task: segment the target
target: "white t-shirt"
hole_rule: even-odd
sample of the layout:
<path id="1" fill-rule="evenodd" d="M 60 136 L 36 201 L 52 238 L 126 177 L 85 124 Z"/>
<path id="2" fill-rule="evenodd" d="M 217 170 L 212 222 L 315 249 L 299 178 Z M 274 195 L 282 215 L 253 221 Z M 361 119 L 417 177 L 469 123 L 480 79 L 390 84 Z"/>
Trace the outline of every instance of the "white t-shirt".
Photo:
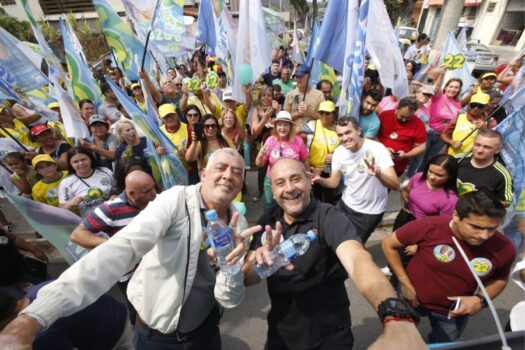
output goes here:
<path id="1" fill-rule="evenodd" d="M 25 151 L 21 146 L 17 144 L 14 140 L 5 138 L 0 138 L 0 159 L 2 160 L 8 153 L 15 152 L 20 152 L 24 153 Z M 10 173 L 2 166 L 0 166 L 0 186 L 4 187 L 7 192 L 11 194 L 17 195 L 19 192 L 15 185 L 11 182 L 10 177 Z M 4 198 L 3 197 L 0 191 L 0 198 Z"/>
<path id="2" fill-rule="evenodd" d="M 380 143 L 366 138 L 361 149 L 355 153 L 351 152 L 341 145 L 337 147 L 333 155 L 332 162 L 332 171 L 340 171 L 344 179 L 345 188 L 342 197 L 342 199 L 347 206 L 358 212 L 366 214 L 382 214 L 386 209 L 388 197 L 388 189 L 374 176 L 369 175 L 367 171 L 367 166 L 364 160 L 365 155 L 370 152 L 374 155 L 375 163 L 382 169 L 393 167 L 393 162 L 387 149 Z"/>
<path id="3" fill-rule="evenodd" d="M 427 58 L 430 51 L 430 47 L 429 45 L 425 45 L 419 48 L 416 47 L 416 44 L 414 44 L 409 47 L 405 53 L 404 58 L 406 60 L 410 60 L 415 62 L 416 63 L 422 63 L 422 59 L 426 56 Z"/>
<path id="4" fill-rule="evenodd" d="M 78 195 L 86 196 L 78 206 L 80 216 L 83 218 L 87 216 L 102 203 L 109 198 L 110 193 L 114 183 L 113 175 L 112 171 L 106 168 L 97 168 L 90 177 L 84 178 L 79 178 L 76 174 L 71 174 L 62 181 L 59 186 L 59 203 L 61 204 L 66 202 Z"/>

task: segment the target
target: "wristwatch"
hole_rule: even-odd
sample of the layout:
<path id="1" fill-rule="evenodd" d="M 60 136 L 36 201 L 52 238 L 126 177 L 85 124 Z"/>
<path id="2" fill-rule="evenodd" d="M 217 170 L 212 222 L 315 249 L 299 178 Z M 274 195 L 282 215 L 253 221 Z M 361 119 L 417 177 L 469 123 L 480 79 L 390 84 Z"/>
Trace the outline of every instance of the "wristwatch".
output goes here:
<path id="1" fill-rule="evenodd" d="M 478 293 L 474 295 L 479 298 L 482 304 L 482 308 L 484 308 L 488 307 L 488 303 L 487 299 L 482 295 L 484 294 Z"/>
<path id="2" fill-rule="evenodd" d="M 419 321 L 420 317 L 419 315 L 408 302 L 397 298 L 387 298 L 378 305 L 378 315 L 380 319 L 384 324 L 385 318 L 389 317 L 393 317 L 395 319 L 400 319 L 410 320 L 417 324 Z"/>

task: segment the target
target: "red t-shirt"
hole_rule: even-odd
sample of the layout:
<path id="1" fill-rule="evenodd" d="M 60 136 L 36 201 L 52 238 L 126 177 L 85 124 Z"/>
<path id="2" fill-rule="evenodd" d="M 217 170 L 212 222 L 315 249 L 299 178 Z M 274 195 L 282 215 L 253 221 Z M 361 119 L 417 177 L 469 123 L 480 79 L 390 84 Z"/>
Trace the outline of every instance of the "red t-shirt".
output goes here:
<path id="1" fill-rule="evenodd" d="M 452 240 L 453 234 L 449 226 L 451 218 L 442 216 L 433 216 L 424 218 L 405 224 L 395 232 L 397 239 L 404 245 L 418 244 L 418 250 L 407 267 L 408 276 L 416 291 L 418 301 L 424 308 L 444 314 L 448 314 L 452 301 L 448 300 L 447 296 L 458 296 L 473 295 L 477 288 L 477 284 Z M 516 254 L 515 249 L 510 240 L 498 232 L 480 246 L 472 246 L 458 239 L 460 244 L 478 275 L 486 286 L 486 281 L 507 278 Z"/>
<path id="2" fill-rule="evenodd" d="M 377 137 L 380 142 L 386 147 L 398 151 L 408 152 L 413 149 L 416 144 L 421 144 L 426 142 L 426 130 L 423 122 L 415 116 L 410 120 L 405 123 L 400 123 L 396 117 L 396 110 L 388 110 L 379 114 L 379 117 L 381 125 Z M 394 159 L 394 168 L 397 174 L 401 174 L 406 168 L 408 164 L 408 158 L 403 158 L 401 159 Z"/>

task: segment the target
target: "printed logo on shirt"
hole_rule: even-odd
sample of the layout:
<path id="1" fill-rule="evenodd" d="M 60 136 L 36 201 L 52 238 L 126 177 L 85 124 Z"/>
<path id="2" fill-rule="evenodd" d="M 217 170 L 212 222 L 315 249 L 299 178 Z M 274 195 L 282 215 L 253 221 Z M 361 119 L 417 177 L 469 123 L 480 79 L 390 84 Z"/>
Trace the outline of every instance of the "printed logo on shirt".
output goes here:
<path id="1" fill-rule="evenodd" d="M 9 241 L 7 237 L 3 236 L 0 236 L 0 245 L 8 245 Z"/>
<path id="2" fill-rule="evenodd" d="M 458 194 L 461 196 L 467 193 L 474 191 L 476 191 L 476 187 L 475 184 L 468 182 L 463 182 L 459 179 L 457 179 L 457 186 Z"/>
<path id="3" fill-rule="evenodd" d="M 105 178 L 102 178 L 100 182 L 102 186 L 106 187 L 109 186 L 110 182 L 109 183 L 109 179 Z"/>
<path id="4" fill-rule="evenodd" d="M 394 139 L 394 140 L 398 138 L 398 134 L 396 132 L 392 132 L 389 137 L 392 139 Z"/>
<path id="5" fill-rule="evenodd" d="M 435 246 L 433 250 L 433 254 L 436 259 L 437 260 L 443 263 L 447 263 L 452 262 L 455 258 L 455 252 L 454 250 L 451 246 L 447 245 L 442 244 Z"/>
<path id="6" fill-rule="evenodd" d="M 478 276 L 481 277 L 485 276 L 491 272 L 493 266 L 491 261 L 486 258 L 475 258 L 470 261 L 471 268 L 472 267 Z"/>
<path id="7" fill-rule="evenodd" d="M 58 197 L 58 189 L 56 188 L 52 188 L 48 190 L 47 194 L 47 198 L 50 199 L 54 199 Z"/>
<path id="8" fill-rule="evenodd" d="M 459 130 L 463 132 L 470 132 L 472 129 L 471 125 L 467 124 L 463 124 L 459 125 Z"/>
<path id="9" fill-rule="evenodd" d="M 356 169 L 358 172 L 359 173 L 364 173 L 366 170 L 366 164 L 363 162 L 357 165 Z"/>

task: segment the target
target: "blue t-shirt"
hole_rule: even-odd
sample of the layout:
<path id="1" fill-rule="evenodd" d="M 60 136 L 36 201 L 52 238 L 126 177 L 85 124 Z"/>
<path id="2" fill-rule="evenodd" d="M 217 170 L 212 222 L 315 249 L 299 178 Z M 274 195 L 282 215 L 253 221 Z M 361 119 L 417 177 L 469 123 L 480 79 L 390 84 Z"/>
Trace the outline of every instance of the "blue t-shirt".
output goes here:
<path id="1" fill-rule="evenodd" d="M 376 137 L 380 127 L 380 121 L 376 113 L 374 112 L 369 115 L 365 116 L 360 116 L 359 121 L 359 123 L 361 127 L 361 136 L 371 139 L 377 138 Z"/>
<path id="2" fill-rule="evenodd" d="M 107 294 L 105 294 L 92 304 L 84 309 L 72 315 L 65 317 L 59 319 L 44 331 L 38 334 L 33 344 L 33 349 L 71 350 L 72 348 L 85 349 L 111 349 L 116 345 L 122 334 L 127 318 L 127 314 L 126 307 Z M 31 302 L 35 299 L 39 290 L 51 281 L 48 281 L 37 285 L 30 289 L 27 296 Z"/>

